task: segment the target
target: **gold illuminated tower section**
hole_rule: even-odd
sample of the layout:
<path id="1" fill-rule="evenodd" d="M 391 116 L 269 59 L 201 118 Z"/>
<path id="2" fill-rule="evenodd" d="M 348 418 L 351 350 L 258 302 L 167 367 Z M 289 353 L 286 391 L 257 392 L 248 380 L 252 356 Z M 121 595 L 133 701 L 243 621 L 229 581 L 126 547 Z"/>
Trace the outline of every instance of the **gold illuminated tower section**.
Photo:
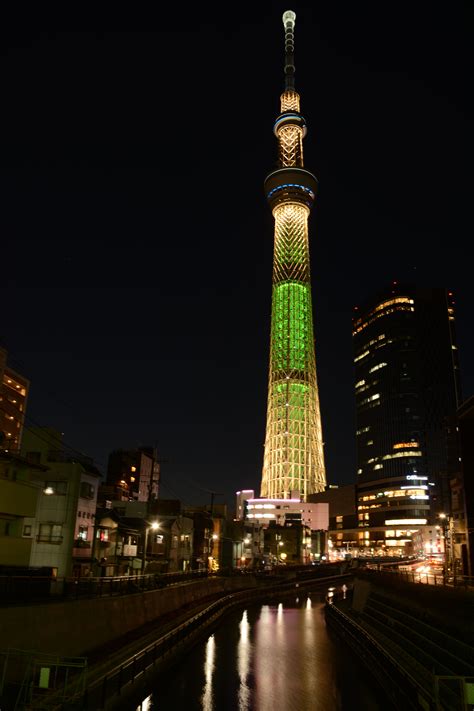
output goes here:
<path id="1" fill-rule="evenodd" d="M 305 501 L 308 494 L 324 491 L 326 483 L 314 344 L 308 234 L 308 218 L 316 195 L 317 181 L 315 176 L 303 168 L 303 139 L 306 133 L 305 121 L 300 112 L 300 98 L 294 87 L 294 36 L 295 12 L 288 11 L 283 14 L 285 33 L 285 89 L 281 97 L 281 112 L 274 125 L 274 132 L 278 140 L 279 156 L 279 168 L 268 175 L 265 181 L 265 190 L 275 221 L 270 358 L 267 417 L 264 460 L 261 489 L 261 496 L 268 498 L 291 498 L 291 491 L 298 490 Z"/>

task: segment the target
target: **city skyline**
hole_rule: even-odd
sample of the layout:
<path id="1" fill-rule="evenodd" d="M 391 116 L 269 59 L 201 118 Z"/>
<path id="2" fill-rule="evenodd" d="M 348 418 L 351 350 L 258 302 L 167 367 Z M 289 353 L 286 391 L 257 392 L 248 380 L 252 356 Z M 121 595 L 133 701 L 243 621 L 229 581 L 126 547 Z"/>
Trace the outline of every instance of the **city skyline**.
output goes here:
<path id="1" fill-rule="evenodd" d="M 282 87 L 278 61 L 282 53 L 281 6 L 229 27 L 219 15 L 209 23 L 154 33 L 33 35 L 13 37 L 5 61 L 9 144 L 1 174 L 6 206 L 2 233 L 8 236 L 7 275 L 2 282 L 3 312 L 0 336 L 13 368 L 32 381 L 27 415 L 42 424 L 60 427 L 68 443 L 94 458 L 104 471 L 108 453 L 115 448 L 155 443 L 162 458 L 163 496 L 195 500 L 207 497 L 188 481 L 222 493 L 231 507 L 235 488 L 259 488 L 265 427 L 272 248 L 272 223 L 263 192 L 263 176 L 271 171 L 274 148 L 271 128 Z M 388 14 L 367 24 L 363 9 L 348 10 L 347 27 L 329 9 L 297 8 L 297 82 L 305 87 L 304 114 L 310 128 L 306 159 L 319 180 L 321 195 L 309 229 L 316 235 L 317 252 L 312 251 L 312 280 L 319 384 L 328 482 L 355 480 L 355 416 L 351 331 L 353 307 L 393 280 L 450 288 L 456 295 L 458 337 L 464 398 L 474 392 L 474 345 L 468 318 L 473 305 L 470 267 L 458 246 L 467 232 L 467 166 L 462 162 L 469 126 L 463 110 L 463 33 L 457 17 L 431 8 L 428 19 L 419 9 L 409 20 Z M 219 61 L 219 75 L 202 82 L 204 69 Z M 170 58 L 165 82 L 160 62 L 164 52 Z"/>

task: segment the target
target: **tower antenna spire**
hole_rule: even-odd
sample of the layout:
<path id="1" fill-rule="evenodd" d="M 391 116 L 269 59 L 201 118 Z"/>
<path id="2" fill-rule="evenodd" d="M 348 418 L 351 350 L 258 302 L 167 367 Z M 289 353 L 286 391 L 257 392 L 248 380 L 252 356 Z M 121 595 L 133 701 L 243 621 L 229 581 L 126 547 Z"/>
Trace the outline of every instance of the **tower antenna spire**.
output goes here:
<path id="1" fill-rule="evenodd" d="M 294 90 L 294 76 L 295 72 L 294 57 L 294 32 L 296 13 L 290 10 L 284 12 L 282 18 L 285 31 L 285 65 L 284 69 L 285 75 L 285 91 Z"/>

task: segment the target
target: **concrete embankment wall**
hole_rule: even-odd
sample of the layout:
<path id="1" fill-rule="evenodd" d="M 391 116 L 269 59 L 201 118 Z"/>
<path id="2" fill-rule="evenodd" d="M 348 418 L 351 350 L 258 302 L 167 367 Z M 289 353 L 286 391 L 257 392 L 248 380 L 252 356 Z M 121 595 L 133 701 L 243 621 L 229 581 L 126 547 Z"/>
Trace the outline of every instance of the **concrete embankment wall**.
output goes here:
<path id="1" fill-rule="evenodd" d="M 243 577 L 217 578 L 195 581 L 162 589 L 118 597 L 110 597 L 76 600 L 26 606 L 13 606 L 0 608 L 0 648 L 11 648 L 40 651 L 63 656 L 79 656 L 87 654 L 90 650 L 113 641 L 142 626 L 155 621 L 163 615 L 177 611 L 185 606 L 195 604 L 213 595 L 224 595 L 240 589 L 256 586 L 256 580 L 251 575 Z"/>
<path id="2" fill-rule="evenodd" d="M 408 582 L 390 573 L 376 573 L 372 574 L 361 572 L 355 582 L 352 607 L 359 613 L 363 612 L 372 591 L 382 594 L 395 606 L 408 611 L 420 620 L 456 637 L 468 644 L 472 644 L 474 637 L 474 590 L 466 590 L 462 588 L 435 586 L 418 583 Z"/>

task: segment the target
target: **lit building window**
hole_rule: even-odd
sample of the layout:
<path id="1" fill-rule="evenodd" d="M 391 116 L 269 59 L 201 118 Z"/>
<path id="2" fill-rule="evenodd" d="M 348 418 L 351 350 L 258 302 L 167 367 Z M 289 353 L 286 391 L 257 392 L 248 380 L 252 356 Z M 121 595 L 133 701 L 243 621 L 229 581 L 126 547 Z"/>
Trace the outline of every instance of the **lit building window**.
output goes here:
<path id="1" fill-rule="evenodd" d="M 369 371 L 369 373 L 375 372 L 376 371 L 382 368 L 387 366 L 387 363 L 383 362 L 380 363 L 372 367 Z"/>
<path id="2" fill-rule="evenodd" d="M 377 393 L 365 398 L 359 404 L 359 406 L 362 406 L 370 402 L 380 399 L 380 395 L 381 394 Z"/>
<path id="3" fill-rule="evenodd" d="M 364 329 L 374 321 L 379 318 L 398 310 L 407 311 L 414 311 L 414 301 L 406 297 L 397 297 L 379 304 L 365 317 L 357 320 L 354 325 L 353 335 L 355 335 Z"/>
<path id="4" fill-rule="evenodd" d="M 77 538 L 84 541 L 87 541 L 88 526 L 79 526 L 79 528 Z"/>
<path id="5" fill-rule="evenodd" d="M 420 457 L 422 456 L 422 452 L 414 450 L 406 450 L 408 451 L 403 451 L 397 452 L 393 454 L 384 455 L 381 459 L 386 460 L 397 458 L 404 457 Z"/>

